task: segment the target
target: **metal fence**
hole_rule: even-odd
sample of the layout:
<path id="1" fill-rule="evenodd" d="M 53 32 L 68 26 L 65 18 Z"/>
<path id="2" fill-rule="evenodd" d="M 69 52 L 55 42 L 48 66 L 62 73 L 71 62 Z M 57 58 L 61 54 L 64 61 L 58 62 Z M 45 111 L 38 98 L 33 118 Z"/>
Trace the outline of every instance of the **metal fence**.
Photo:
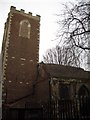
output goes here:
<path id="1" fill-rule="evenodd" d="M 44 104 L 43 117 L 45 120 L 69 120 L 73 119 L 77 120 L 75 119 L 82 120 L 82 119 L 85 120 L 90 119 L 90 99 L 86 97 L 79 97 L 81 98 L 70 100 L 60 100 L 52 101 L 45 105 Z"/>
<path id="2" fill-rule="evenodd" d="M 7 109 L 3 111 L 3 120 L 86 120 L 90 119 L 90 98 L 84 97 L 79 97 L 81 98 L 70 100 L 65 100 L 61 99 L 63 100 L 49 101 L 48 103 L 44 104 L 43 104 L 42 108 L 33 108 L 35 109 L 30 108 L 26 108 L 22 109 L 23 108 L 15 109 Z"/>

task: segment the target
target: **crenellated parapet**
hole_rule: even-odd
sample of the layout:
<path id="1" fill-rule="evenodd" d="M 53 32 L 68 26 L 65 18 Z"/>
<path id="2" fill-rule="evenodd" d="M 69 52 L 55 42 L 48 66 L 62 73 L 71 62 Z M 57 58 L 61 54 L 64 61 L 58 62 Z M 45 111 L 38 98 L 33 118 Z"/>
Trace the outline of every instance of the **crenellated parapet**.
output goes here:
<path id="1" fill-rule="evenodd" d="M 40 20 L 40 18 L 41 16 L 36 14 L 36 16 L 33 16 L 31 12 L 25 13 L 25 10 L 21 9 L 22 10 L 17 10 L 16 7 L 12 6 L 11 5 L 10 12 L 14 13 L 18 13 L 31 18 L 38 20 Z"/>
<path id="2" fill-rule="evenodd" d="M 9 14 L 5 24 L 3 42 L 2 53 L 3 57 L 2 74 L 2 93 L 3 105 L 4 103 L 6 104 L 19 98 L 27 95 L 30 94 L 29 88 L 30 90 L 31 88 L 31 94 L 33 90 L 32 86 L 33 82 L 36 78 L 37 64 L 39 60 L 39 50 L 40 32 L 40 16 L 38 15 L 34 16 L 31 12 L 27 13 L 22 9 L 20 11 L 15 9 L 17 8 L 13 6 L 11 6 Z M 15 94 L 17 95 L 14 95 Z"/>

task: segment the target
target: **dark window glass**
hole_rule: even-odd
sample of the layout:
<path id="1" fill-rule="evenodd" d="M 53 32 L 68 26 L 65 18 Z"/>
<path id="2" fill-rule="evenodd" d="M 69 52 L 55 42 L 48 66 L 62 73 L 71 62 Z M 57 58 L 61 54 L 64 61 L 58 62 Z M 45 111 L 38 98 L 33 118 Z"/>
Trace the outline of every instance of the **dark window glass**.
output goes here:
<path id="1" fill-rule="evenodd" d="M 69 89 L 67 85 L 63 84 L 60 86 L 60 98 L 63 99 L 68 99 L 69 97 Z"/>

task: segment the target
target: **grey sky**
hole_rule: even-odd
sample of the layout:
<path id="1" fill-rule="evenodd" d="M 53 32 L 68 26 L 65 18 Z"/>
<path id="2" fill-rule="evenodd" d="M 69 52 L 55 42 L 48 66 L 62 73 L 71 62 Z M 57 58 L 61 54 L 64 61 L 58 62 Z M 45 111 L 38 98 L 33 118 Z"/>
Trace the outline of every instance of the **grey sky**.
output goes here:
<path id="1" fill-rule="evenodd" d="M 53 47 L 56 43 L 56 41 L 52 41 L 55 39 L 57 28 L 58 30 L 58 26 L 56 22 L 57 20 L 57 18 L 55 14 L 59 12 L 62 8 L 62 6 L 60 5 L 62 2 L 62 0 L 0 0 L 0 19 L 1 17 L 0 22 L 0 47 L 1 49 L 2 39 L 3 39 L 4 25 L 5 22 L 8 14 L 10 10 L 10 6 L 15 6 L 17 10 L 24 9 L 26 13 L 31 12 L 34 14 L 39 14 L 41 17 L 41 21 L 40 25 L 41 23 L 40 30 L 40 60 L 42 60 L 42 56 L 48 48 Z M 64 2 L 67 2 L 71 0 L 69 0 L 64 0 Z"/>

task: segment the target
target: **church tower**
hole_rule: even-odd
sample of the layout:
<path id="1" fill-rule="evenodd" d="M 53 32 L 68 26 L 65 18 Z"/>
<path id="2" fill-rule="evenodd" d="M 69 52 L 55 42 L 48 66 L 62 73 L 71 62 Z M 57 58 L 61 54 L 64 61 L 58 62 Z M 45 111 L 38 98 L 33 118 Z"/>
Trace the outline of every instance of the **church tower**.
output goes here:
<path id="1" fill-rule="evenodd" d="M 17 101 L 22 98 L 29 95 L 32 91 L 32 86 L 33 82 L 36 78 L 36 67 L 39 60 L 39 46 L 40 22 L 40 17 L 39 15 L 33 16 L 31 12 L 27 13 L 26 14 L 22 8 L 19 12 L 19 10 L 16 10 L 16 8 L 12 6 L 11 6 L 6 23 L 5 24 L 4 34 L 2 48 L 2 59 L 3 65 L 2 63 L 3 73 L 3 102 L 8 103 L 14 103 L 14 101 Z"/>

